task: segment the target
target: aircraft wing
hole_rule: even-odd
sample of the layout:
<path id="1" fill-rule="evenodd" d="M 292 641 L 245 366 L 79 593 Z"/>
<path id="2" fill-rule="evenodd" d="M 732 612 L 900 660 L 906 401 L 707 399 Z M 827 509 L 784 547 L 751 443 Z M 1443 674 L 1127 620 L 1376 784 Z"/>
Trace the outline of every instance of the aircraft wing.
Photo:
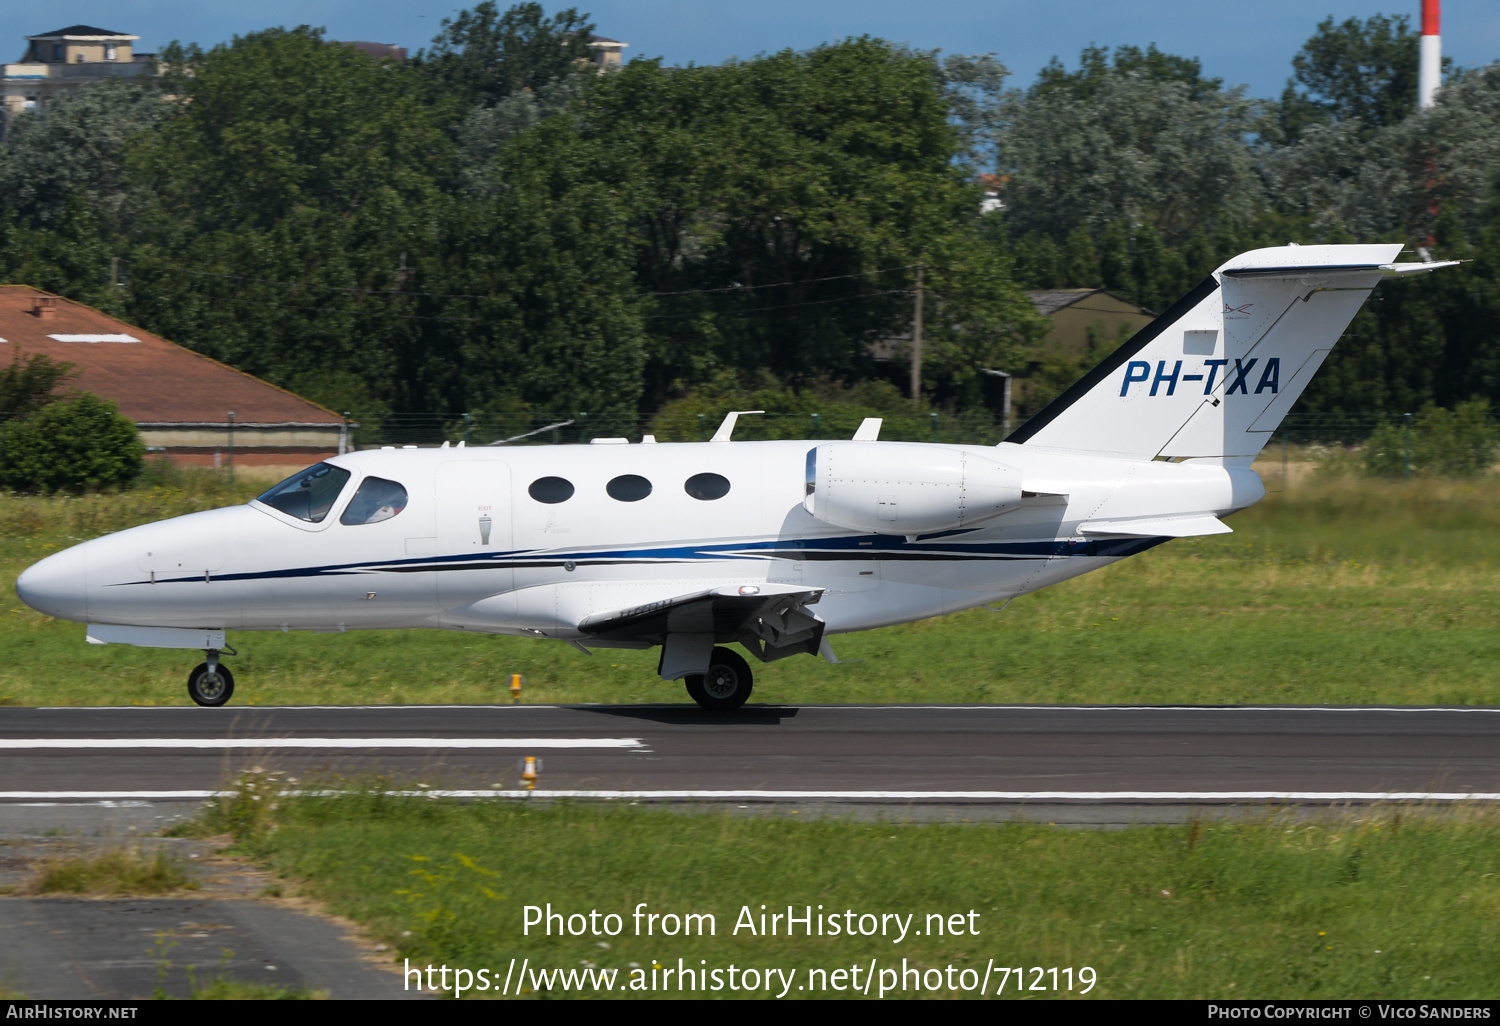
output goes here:
<path id="1" fill-rule="evenodd" d="M 765 662 L 800 653 L 817 654 L 825 623 L 806 609 L 823 595 L 823 589 L 759 582 L 751 584 L 713 588 L 616 610 L 591 614 L 579 621 L 578 630 L 601 641 L 651 641 L 658 644 L 668 633 L 713 633 L 719 640 L 738 640 Z"/>

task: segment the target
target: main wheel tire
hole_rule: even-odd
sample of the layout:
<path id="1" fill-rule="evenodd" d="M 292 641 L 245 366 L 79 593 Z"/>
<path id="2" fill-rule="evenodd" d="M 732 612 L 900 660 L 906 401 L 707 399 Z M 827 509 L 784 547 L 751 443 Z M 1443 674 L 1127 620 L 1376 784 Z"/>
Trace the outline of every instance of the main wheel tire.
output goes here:
<path id="1" fill-rule="evenodd" d="M 685 678 L 687 692 L 703 709 L 713 711 L 732 711 L 742 706 L 750 696 L 753 686 L 753 677 L 747 661 L 730 649 L 717 647 L 712 652 L 711 663 L 707 673 L 690 675 Z"/>
<path id="2" fill-rule="evenodd" d="M 220 663 L 211 673 L 207 662 L 196 667 L 189 676 L 187 688 L 190 698 L 198 705 L 208 707 L 221 706 L 228 702 L 233 693 L 234 685 L 232 673 Z"/>

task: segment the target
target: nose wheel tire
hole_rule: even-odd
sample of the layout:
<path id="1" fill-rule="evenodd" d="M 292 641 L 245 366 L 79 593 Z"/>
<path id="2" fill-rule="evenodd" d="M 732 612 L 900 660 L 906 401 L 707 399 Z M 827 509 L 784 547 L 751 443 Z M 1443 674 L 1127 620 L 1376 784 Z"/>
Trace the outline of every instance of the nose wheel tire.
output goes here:
<path id="1" fill-rule="evenodd" d="M 226 667 L 219 665 L 211 670 L 206 662 L 196 667 L 188 677 L 188 693 L 191 699 L 200 706 L 213 707 L 221 706 L 228 702 L 233 693 L 234 683 L 232 675 Z"/>
<path id="2" fill-rule="evenodd" d="M 689 675 L 684 679 L 688 693 L 703 709 L 713 711 L 732 711 L 743 705 L 751 695 L 753 679 L 748 663 L 734 651 L 726 648 L 714 648 L 708 673 Z"/>

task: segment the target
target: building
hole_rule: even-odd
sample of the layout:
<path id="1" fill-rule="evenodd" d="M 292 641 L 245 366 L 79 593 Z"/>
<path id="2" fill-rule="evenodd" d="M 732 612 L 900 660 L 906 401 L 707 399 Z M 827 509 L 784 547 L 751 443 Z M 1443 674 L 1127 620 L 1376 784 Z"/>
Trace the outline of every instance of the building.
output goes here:
<path id="1" fill-rule="evenodd" d="M 84 25 L 75 26 L 27 37 L 27 48 L 19 61 L 0 66 L 0 137 L 4 136 L 11 120 L 25 111 L 43 110 L 53 97 L 71 92 L 110 77 L 135 77 L 151 73 L 156 59 L 155 53 L 137 53 L 134 48 L 139 36 Z"/>
<path id="2" fill-rule="evenodd" d="M 1040 343 L 1029 352 L 1024 366 L 1009 369 L 981 368 L 981 386 L 985 404 L 1008 429 L 1018 410 L 1025 416 L 1037 411 L 1036 395 L 1054 385 L 1042 372 L 1044 367 L 1073 364 L 1078 375 L 1156 317 L 1153 312 L 1116 296 L 1105 289 L 1034 290 L 1027 293 L 1037 312 L 1047 318 L 1050 326 Z M 877 362 L 909 361 L 912 335 L 909 330 L 887 336 L 867 344 L 866 353 Z M 1047 399 L 1056 392 L 1047 390 Z"/>
<path id="3" fill-rule="evenodd" d="M 330 41 L 330 43 L 348 46 L 364 53 L 373 60 L 390 59 L 402 62 L 406 61 L 408 56 L 408 48 L 393 44 L 389 44 L 361 41 Z"/>
<path id="4" fill-rule="evenodd" d="M 592 62 L 601 72 L 619 67 L 622 63 L 623 57 L 623 49 L 627 48 L 629 44 L 624 42 L 596 35 L 590 35 L 587 44 L 592 51 Z"/>
<path id="5" fill-rule="evenodd" d="M 1133 333 L 1152 321 L 1156 315 L 1147 309 L 1120 298 L 1103 289 L 1059 289 L 1027 292 L 1039 314 L 1048 318 L 1052 326 L 1041 343 L 1043 349 L 1072 356 L 1087 354 L 1090 349 L 1090 330 L 1107 343 L 1113 343 Z"/>
<path id="6" fill-rule="evenodd" d="M 305 399 L 78 303 L 26 286 L 0 286 L 0 359 L 6 362 L 38 353 L 77 369 L 66 385 L 114 400 L 122 413 L 136 423 L 148 449 L 188 465 L 225 465 L 232 456 L 235 465 L 305 465 L 348 449 L 348 429 L 342 417 Z"/>

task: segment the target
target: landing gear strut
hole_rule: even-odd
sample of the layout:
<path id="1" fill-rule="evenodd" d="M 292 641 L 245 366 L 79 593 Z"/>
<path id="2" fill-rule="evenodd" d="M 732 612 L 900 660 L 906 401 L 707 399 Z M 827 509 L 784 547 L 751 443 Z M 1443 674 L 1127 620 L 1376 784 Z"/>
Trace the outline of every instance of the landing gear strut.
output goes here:
<path id="1" fill-rule="evenodd" d="M 208 649 L 206 653 L 207 661 L 194 669 L 190 674 L 188 680 L 188 695 L 199 706 L 214 707 L 221 706 L 228 702 L 233 693 L 234 685 L 233 677 L 229 670 L 219 663 L 219 649 Z"/>
<path id="2" fill-rule="evenodd" d="M 752 673 L 746 660 L 730 649 L 717 647 L 713 650 L 707 674 L 690 674 L 684 679 L 688 693 L 703 709 L 713 711 L 732 711 L 743 705 L 750 696 L 753 685 Z"/>

